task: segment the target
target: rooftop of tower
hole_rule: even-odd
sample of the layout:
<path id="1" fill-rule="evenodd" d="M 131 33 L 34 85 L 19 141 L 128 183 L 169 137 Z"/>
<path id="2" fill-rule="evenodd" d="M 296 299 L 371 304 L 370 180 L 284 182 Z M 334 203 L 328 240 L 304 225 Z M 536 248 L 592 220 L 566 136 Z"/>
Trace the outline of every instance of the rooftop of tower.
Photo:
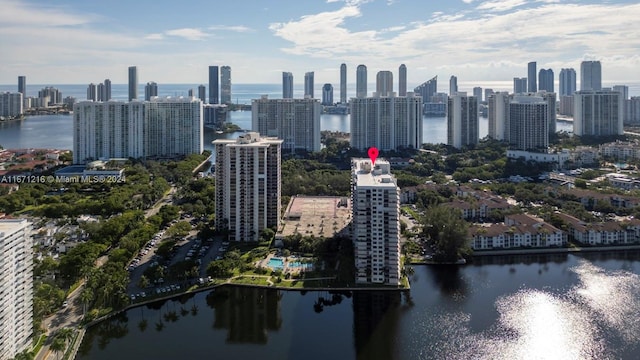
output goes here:
<path id="1" fill-rule="evenodd" d="M 355 182 L 358 187 L 380 187 L 397 188 L 395 177 L 391 174 L 389 161 L 382 159 L 377 159 L 372 169 L 372 163 L 370 159 L 360 158 L 353 158 L 352 163 L 353 175 Z"/>

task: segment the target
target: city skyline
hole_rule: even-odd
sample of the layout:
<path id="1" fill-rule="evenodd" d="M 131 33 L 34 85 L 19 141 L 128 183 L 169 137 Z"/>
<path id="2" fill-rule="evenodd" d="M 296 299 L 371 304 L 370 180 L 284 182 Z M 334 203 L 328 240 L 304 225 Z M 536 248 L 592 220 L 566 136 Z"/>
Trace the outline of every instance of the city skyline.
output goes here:
<path id="1" fill-rule="evenodd" d="M 243 12 L 234 11 L 238 3 L 216 4 L 216 10 L 227 15 L 214 21 L 205 10 L 210 4 L 196 4 L 188 9 L 175 4 L 158 5 L 153 20 L 137 16 L 148 5 L 127 3 L 128 12 L 121 12 L 119 4 L 80 3 L 60 2 L 54 5 L 39 1 L 5 1 L 1 17 L 0 35 L 14 40 L 4 45 L 6 55 L 0 75 L 0 84 L 13 84 L 18 75 L 27 75 L 31 84 L 88 84 L 96 77 L 111 78 L 114 83 L 126 83 L 126 75 L 120 69 L 135 63 L 142 69 L 140 80 L 143 84 L 152 80 L 161 83 L 205 83 L 208 64 L 227 64 L 234 69 L 234 83 L 278 83 L 282 70 L 300 74 L 314 70 L 319 83 L 339 84 L 341 62 L 351 69 L 366 63 L 371 73 L 386 70 L 395 71 L 403 62 L 411 74 L 411 84 L 419 84 L 437 75 L 444 79 L 454 74 L 462 81 L 503 80 L 526 76 L 526 63 L 535 60 L 540 68 L 579 68 L 580 61 L 599 59 L 606 70 L 602 77 L 613 82 L 633 78 L 638 74 L 640 38 L 633 36 L 634 21 L 640 13 L 640 4 L 619 0 L 606 3 L 565 1 L 496 1 L 464 0 L 445 4 L 404 1 L 333 0 L 300 4 L 289 0 L 287 5 L 269 9 L 265 4 L 247 0 L 242 3 Z M 527 22 L 527 29 L 515 33 L 509 30 L 513 23 Z M 260 53 L 260 62 L 255 61 L 254 53 Z M 526 21 L 533 17 L 537 19 L 534 24 Z M 549 29 L 554 29 L 554 36 L 549 36 Z"/>

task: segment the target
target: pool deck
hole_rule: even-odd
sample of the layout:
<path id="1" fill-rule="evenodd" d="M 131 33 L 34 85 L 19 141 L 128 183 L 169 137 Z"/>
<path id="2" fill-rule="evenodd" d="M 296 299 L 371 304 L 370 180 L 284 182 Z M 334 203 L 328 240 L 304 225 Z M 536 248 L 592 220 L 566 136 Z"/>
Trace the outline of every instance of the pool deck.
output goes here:
<path id="1" fill-rule="evenodd" d="M 256 265 L 257 266 L 270 269 L 275 271 L 280 270 L 285 274 L 289 273 L 292 274 L 297 274 L 303 271 L 313 271 L 315 266 L 311 263 L 305 263 L 301 260 L 309 258 L 301 258 L 296 256 L 292 258 L 291 256 L 287 257 L 281 256 L 277 256 L 270 253 L 266 258 L 257 262 Z M 282 260 L 282 267 L 275 268 L 269 265 L 269 262 L 274 258 Z M 291 263 L 293 262 L 299 262 L 302 264 L 299 266 L 292 266 Z"/>

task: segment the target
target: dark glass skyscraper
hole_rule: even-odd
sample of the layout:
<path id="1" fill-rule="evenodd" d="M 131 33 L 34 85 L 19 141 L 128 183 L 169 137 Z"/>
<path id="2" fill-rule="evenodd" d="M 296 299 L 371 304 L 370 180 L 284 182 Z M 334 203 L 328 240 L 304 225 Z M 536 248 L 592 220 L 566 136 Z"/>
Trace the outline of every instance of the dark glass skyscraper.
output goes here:
<path id="1" fill-rule="evenodd" d="M 559 96 L 571 96 L 575 93 L 576 89 L 576 73 L 575 69 L 571 68 L 562 68 L 559 77 Z"/>
<path id="2" fill-rule="evenodd" d="M 204 104 L 206 101 L 206 87 L 202 84 L 198 86 L 198 97 Z"/>
<path id="3" fill-rule="evenodd" d="M 367 66 L 360 64 L 362 65 L 358 65 L 356 73 L 356 97 L 362 98 L 367 96 Z"/>
<path id="4" fill-rule="evenodd" d="M 226 104 L 231 103 L 231 68 L 228 66 L 221 66 L 221 103 Z"/>
<path id="5" fill-rule="evenodd" d="M 291 72 L 283 72 L 282 74 L 283 98 L 293 98 L 293 76 Z"/>
<path id="6" fill-rule="evenodd" d="M 18 92 L 22 93 L 24 100 L 26 97 L 26 76 L 19 76 L 18 79 Z"/>
<path id="7" fill-rule="evenodd" d="M 103 85 L 104 83 L 104 100 L 102 101 L 107 101 L 111 100 L 112 96 L 112 87 L 110 79 L 105 79 Z"/>
<path id="8" fill-rule="evenodd" d="M 592 90 L 597 91 L 602 89 L 601 65 L 600 61 L 583 61 L 581 64 L 581 83 L 580 90 Z"/>
<path id="9" fill-rule="evenodd" d="M 314 72 L 307 72 L 306 74 L 305 72 L 304 83 L 304 96 L 308 96 L 312 98 L 314 98 Z"/>
<path id="10" fill-rule="evenodd" d="M 136 99 L 138 99 L 138 78 L 137 67 L 135 66 L 130 66 L 128 69 L 128 95 L 129 101 Z"/>
<path id="11" fill-rule="evenodd" d="M 534 62 L 529 62 L 528 65 L 528 75 L 527 79 L 528 87 L 528 92 L 537 92 L 538 87 L 537 86 L 537 79 L 536 81 L 537 73 L 537 64 L 534 60 Z"/>
<path id="12" fill-rule="evenodd" d="M 347 101 L 347 69 L 346 64 L 342 63 L 340 67 L 340 102 L 344 105 Z"/>
<path id="13" fill-rule="evenodd" d="M 219 104 L 219 73 L 218 66 L 209 66 L 209 104 Z"/>
<path id="14" fill-rule="evenodd" d="M 549 92 L 554 92 L 554 73 L 552 69 L 541 69 L 539 72 L 539 90 L 543 90 Z"/>

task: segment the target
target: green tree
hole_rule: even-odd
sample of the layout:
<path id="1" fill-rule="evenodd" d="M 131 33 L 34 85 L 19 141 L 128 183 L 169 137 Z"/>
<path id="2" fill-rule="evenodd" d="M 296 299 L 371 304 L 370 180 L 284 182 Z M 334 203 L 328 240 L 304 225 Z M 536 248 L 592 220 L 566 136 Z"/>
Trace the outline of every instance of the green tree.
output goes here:
<path id="1" fill-rule="evenodd" d="M 64 340 L 60 338 L 56 337 L 55 337 L 52 342 L 50 346 L 50 348 L 55 354 L 56 352 L 56 359 L 59 359 L 59 356 L 60 352 L 65 352 L 63 351 L 67 348 L 66 347 Z"/>
<path id="2" fill-rule="evenodd" d="M 452 209 L 443 205 L 428 207 L 425 215 L 422 219 L 423 230 L 423 234 L 429 242 L 435 249 L 435 260 L 451 262 L 456 261 L 462 256 L 466 256 L 471 252 L 470 245 L 470 238 L 468 232 L 468 223 L 462 219 L 461 211 Z"/>

